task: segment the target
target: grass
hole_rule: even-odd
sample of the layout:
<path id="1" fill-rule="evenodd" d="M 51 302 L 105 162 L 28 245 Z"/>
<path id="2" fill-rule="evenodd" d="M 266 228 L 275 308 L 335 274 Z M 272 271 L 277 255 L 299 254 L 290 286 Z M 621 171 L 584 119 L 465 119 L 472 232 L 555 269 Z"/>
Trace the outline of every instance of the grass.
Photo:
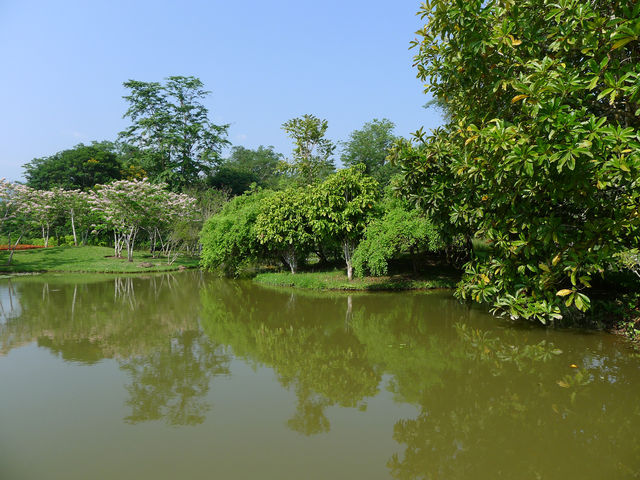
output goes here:
<path id="1" fill-rule="evenodd" d="M 363 291 L 421 290 L 444 288 L 453 288 L 458 280 L 457 276 L 451 272 L 432 270 L 419 275 L 399 274 L 381 277 L 374 277 L 354 278 L 350 283 L 347 279 L 346 271 L 335 269 L 334 270 L 315 272 L 299 272 L 294 275 L 288 272 L 261 273 L 255 276 L 254 281 L 263 285 L 282 287 L 290 287 L 314 290 Z"/>
<path id="2" fill-rule="evenodd" d="M 188 257 L 179 257 L 173 265 L 168 265 L 165 258 L 152 258 L 148 252 L 134 252 L 133 262 L 129 262 L 125 259 L 113 258 L 113 249 L 108 247 L 87 246 L 83 247 L 53 247 L 42 249 L 19 251 L 15 251 L 11 265 L 6 265 L 9 253 L 5 251 L 0 252 L 0 272 L 5 273 L 50 272 L 103 273 L 130 273 L 167 271 L 178 270 L 181 265 L 188 268 L 194 268 L 198 266 L 200 259 Z M 140 265 L 144 262 L 152 263 L 152 267 L 144 267 Z"/>

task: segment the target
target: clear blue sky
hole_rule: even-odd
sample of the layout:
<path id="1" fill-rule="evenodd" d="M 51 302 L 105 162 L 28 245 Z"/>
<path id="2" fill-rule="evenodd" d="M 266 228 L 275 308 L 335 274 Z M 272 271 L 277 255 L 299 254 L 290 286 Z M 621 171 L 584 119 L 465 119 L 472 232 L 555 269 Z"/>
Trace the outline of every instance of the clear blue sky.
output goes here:
<path id="1" fill-rule="evenodd" d="M 127 123 L 122 117 L 126 109 L 122 84 L 125 80 L 159 81 L 170 75 L 197 75 L 212 93 L 206 102 L 213 122 L 231 124 L 229 141 L 251 148 L 269 144 L 288 156 L 292 145 L 280 127 L 288 119 L 307 113 L 329 120 L 328 136 L 334 141 L 346 140 L 350 132 L 374 118 L 389 118 L 397 124 L 396 134 L 407 136 L 421 126 L 432 129 L 442 121 L 435 110 L 421 108 L 428 101 L 411 65 L 413 52 L 407 49 L 422 21 L 416 16 L 419 0 L 268 1 L 183 1 L 136 0 L 84 1 L 76 0 L 46 1 L 0 0 L 0 55 L 4 74 L 0 76 L 0 177 L 20 181 L 24 162 L 93 140 L 114 140 Z"/>

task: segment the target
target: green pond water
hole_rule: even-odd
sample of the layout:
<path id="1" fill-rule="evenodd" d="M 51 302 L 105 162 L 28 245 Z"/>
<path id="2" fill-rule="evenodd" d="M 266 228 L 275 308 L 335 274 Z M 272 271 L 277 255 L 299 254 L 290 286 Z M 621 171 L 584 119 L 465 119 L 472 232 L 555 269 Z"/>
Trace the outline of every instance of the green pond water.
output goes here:
<path id="1" fill-rule="evenodd" d="M 221 280 L 196 271 L 143 277 L 35 276 L 0 280 L 0 480 L 147 479 L 627 479 L 640 478 L 640 358 L 624 341 L 606 333 L 550 330 L 505 322 L 459 304 L 446 292 L 313 295 L 303 292 L 270 290 L 247 282 Z"/>

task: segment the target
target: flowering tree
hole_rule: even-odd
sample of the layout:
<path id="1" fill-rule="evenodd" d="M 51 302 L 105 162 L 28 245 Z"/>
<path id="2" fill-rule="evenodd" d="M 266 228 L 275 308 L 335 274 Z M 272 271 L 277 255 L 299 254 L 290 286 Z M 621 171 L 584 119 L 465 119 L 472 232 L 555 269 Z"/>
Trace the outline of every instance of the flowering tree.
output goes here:
<path id="1" fill-rule="evenodd" d="M 51 226 L 60 215 L 60 191 L 38 190 L 25 186 L 20 186 L 23 200 L 21 207 L 24 213 L 28 213 L 32 223 L 36 225 L 41 229 L 44 246 L 48 247 Z"/>
<path id="2" fill-rule="evenodd" d="M 60 199 L 63 210 L 68 214 L 70 219 L 75 246 L 78 246 L 78 237 L 77 233 L 79 230 L 82 244 L 86 245 L 88 236 L 92 225 L 98 221 L 96 212 L 91 209 L 92 205 L 90 201 L 91 195 L 85 192 L 78 190 L 60 190 L 57 190 L 57 197 Z"/>
<path id="3" fill-rule="evenodd" d="M 122 248 L 126 245 L 128 261 L 133 261 L 133 251 L 137 235 L 141 229 L 148 225 L 149 214 L 161 203 L 164 195 L 164 184 L 152 184 L 145 180 L 141 181 L 120 180 L 107 185 L 98 185 L 89 199 L 92 211 L 99 213 L 102 218 L 102 226 L 112 229 L 114 233 L 114 252 L 116 257 L 122 257 Z"/>
<path id="4" fill-rule="evenodd" d="M 114 248 L 116 257 L 122 257 L 122 249 L 125 245 L 127 249 L 127 259 L 133 262 L 133 251 L 137 235 L 141 229 L 147 230 L 152 238 L 160 240 L 164 251 L 164 246 L 167 233 L 180 220 L 186 219 L 195 209 L 195 200 L 185 194 L 177 194 L 167 191 L 164 183 L 153 184 L 145 180 L 139 181 L 120 180 L 107 185 L 99 185 L 89 199 L 92 211 L 100 214 L 102 219 L 102 226 L 112 229 L 114 233 Z"/>
<path id="5" fill-rule="evenodd" d="M 7 264 L 10 264 L 16 247 L 29 226 L 29 222 L 31 210 L 31 204 L 29 200 L 29 188 L 23 185 L 8 182 L 4 179 L 0 179 L 0 230 L 6 232 L 10 251 Z M 11 249 L 12 240 L 12 235 L 16 240 Z"/>
<path id="6" fill-rule="evenodd" d="M 12 191 L 12 184 L 5 179 L 0 177 L 0 229 L 2 228 L 5 222 L 10 218 L 14 211 Z"/>
<path id="7" fill-rule="evenodd" d="M 195 198 L 185 194 L 179 194 L 165 190 L 159 203 L 153 206 L 153 211 L 149 214 L 148 222 L 153 232 L 150 236 L 160 242 L 162 252 L 167 258 L 168 263 L 172 264 L 176 259 L 182 247 L 190 250 L 194 245 L 199 243 L 199 235 L 201 222 L 198 214 Z"/>

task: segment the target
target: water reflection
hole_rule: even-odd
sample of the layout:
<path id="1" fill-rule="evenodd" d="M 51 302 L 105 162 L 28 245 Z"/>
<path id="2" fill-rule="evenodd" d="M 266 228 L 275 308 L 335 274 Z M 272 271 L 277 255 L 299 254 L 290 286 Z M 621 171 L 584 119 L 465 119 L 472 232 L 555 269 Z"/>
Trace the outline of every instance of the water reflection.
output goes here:
<path id="1" fill-rule="evenodd" d="M 0 327 L 0 352 L 7 353 L 12 349 L 31 342 L 36 342 L 65 360 L 87 365 L 95 364 L 105 359 L 115 359 L 131 381 L 126 387 L 130 398 L 125 402 L 132 412 L 124 420 L 129 423 L 161 419 L 172 425 L 191 425 L 202 423 L 210 406 L 206 399 L 211 380 L 216 376 L 228 374 L 229 356 L 219 344 L 214 344 L 201 331 L 198 325 L 198 285 L 202 284 L 202 275 L 192 274 L 187 278 L 192 289 L 185 290 L 172 273 L 146 277 L 115 277 L 105 281 L 99 277 L 80 283 L 83 278 L 61 277 L 21 279 L 12 286 L 14 305 L 17 297 L 22 308 L 19 315 L 6 316 L 5 324 Z M 193 298 L 185 297 L 190 290 Z"/>
<path id="2" fill-rule="evenodd" d="M 384 294 L 319 296 L 262 289 L 250 283 L 215 280 L 194 271 L 180 274 L 105 279 L 25 279 L 1 286 L 3 321 L 0 325 L 0 351 L 5 353 L 32 341 L 67 361 L 90 365 L 113 358 L 127 376 L 127 424 L 159 420 L 171 425 L 202 425 L 211 407 L 210 389 L 218 376 L 232 376 L 231 359 L 241 360 L 260 372 L 263 366 L 276 373 L 277 382 L 296 396 L 286 424 L 291 431 L 304 436 L 330 435 L 336 420 L 331 406 L 356 413 L 367 412 L 372 399 L 391 395 L 394 403 L 414 406 L 418 414 L 396 421 L 392 434 L 398 448 L 388 453 L 387 472 L 396 479 L 517 478 L 636 478 L 640 467 L 640 407 L 636 401 L 639 376 L 639 360 L 606 335 L 572 334 L 527 327 L 515 328 L 499 324 L 480 311 L 465 309 L 444 294 Z M 269 405 L 260 403 L 260 390 L 255 390 L 255 406 L 269 414 Z"/>
<path id="3" fill-rule="evenodd" d="M 145 355 L 135 356 L 121 362 L 121 368 L 129 374 L 131 381 L 126 387 L 129 394 L 127 405 L 131 407 L 131 414 L 124 419 L 128 423 L 163 419 L 170 425 L 194 425 L 204 422 L 206 413 L 210 408 L 210 404 L 205 400 L 211 380 L 216 376 L 229 373 L 228 364 L 228 356 L 221 352 L 219 347 L 211 342 L 197 330 L 189 330 L 172 334 L 169 342 L 162 345 L 155 351 Z"/>

